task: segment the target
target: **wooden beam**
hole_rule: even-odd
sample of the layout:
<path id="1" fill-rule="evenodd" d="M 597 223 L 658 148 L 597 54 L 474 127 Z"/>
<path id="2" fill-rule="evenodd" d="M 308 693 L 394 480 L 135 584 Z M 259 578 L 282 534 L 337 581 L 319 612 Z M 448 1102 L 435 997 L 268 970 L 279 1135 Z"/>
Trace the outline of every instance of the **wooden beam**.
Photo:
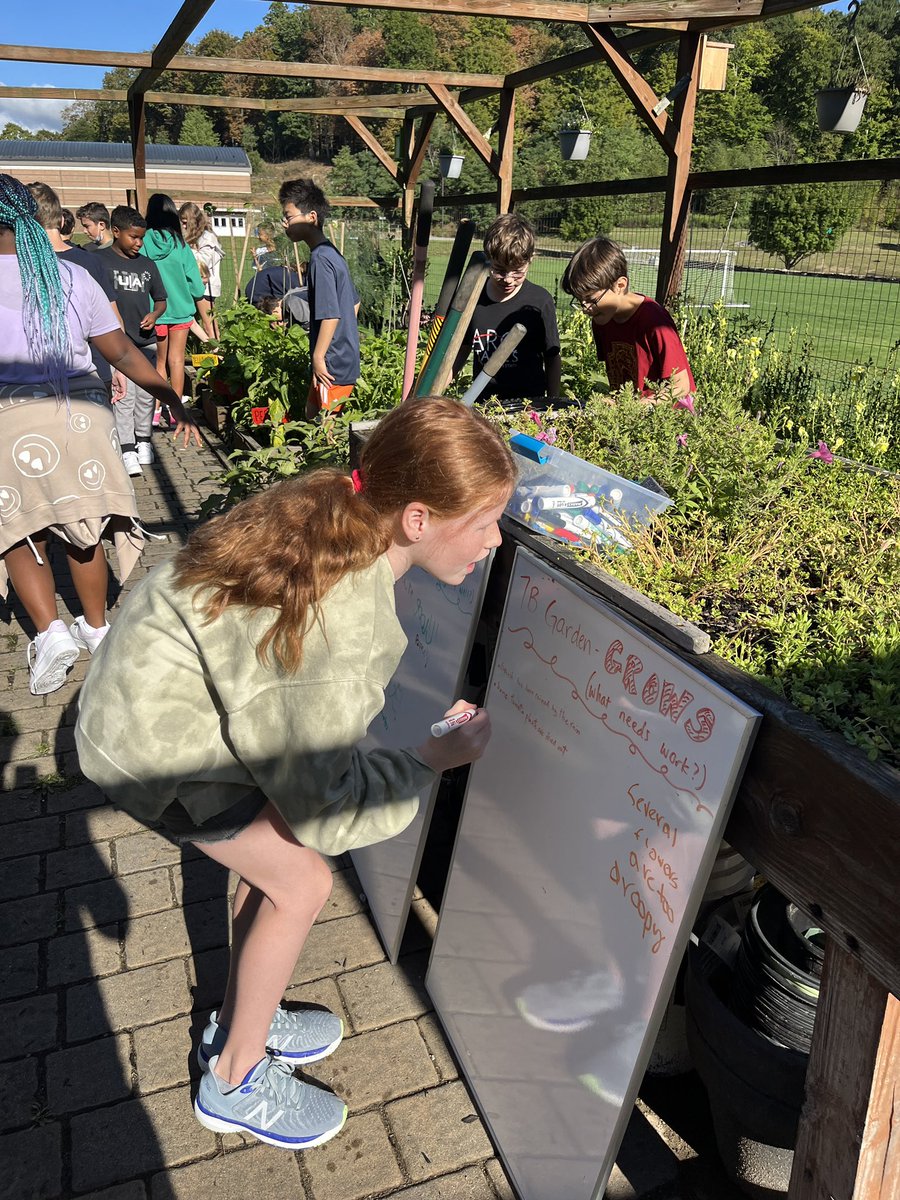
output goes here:
<path id="1" fill-rule="evenodd" d="M 675 101 L 674 123 L 676 127 L 672 156 L 669 164 L 656 292 L 657 301 L 662 304 L 669 302 L 680 290 L 683 272 L 684 247 L 691 196 L 689 178 L 695 114 L 699 83 L 703 41 L 703 35 L 698 33 L 680 34 L 676 71 L 676 80 L 688 79 L 688 85 Z"/>
<path id="2" fill-rule="evenodd" d="M 499 183 L 498 200 L 498 212 L 502 214 L 510 211 L 512 206 L 512 188 L 514 153 L 514 135 L 516 96 L 514 88 L 505 88 L 501 93 L 499 121 L 499 156 L 500 164 L 498 178 Z"/>
<path id="3" fill-rule="evenodd" d="M 619 0 L 613 4 L 593 3 L 589 5 L 590 13 L 589 20 L 593 23 L 667 22 L 677 13 L 680 19 L 700 18 L 715 18 L 720 21 L 732 17 L 739 12 L 757 16 L 762 12 L 763 0 L 744 0 L 740 5 L 731 0 L 674 0 L 670 3 L 665 0 Z"/>
<path id="4" fill-rule="evenodd" d="M 146 159 L 145 97 L 141 92 L 128 98 L 129 119 L 132 153 L 132 158 L 138 209 L 142 212 L 146 211 L 147 197 L 146 170 Z"/>
<path id="5" fill-rule="evenodd" d="M 674 152 L 675 138 L 668 118 L 664 112 L 657 116 L 652 110 L 659 104 L 659 98 L 640 73 L 627 53 L 611 30 L 588 25 L 583 28 L 586 36 L 592 41 L 610 69 L 613 75 L 631 101 L 638 115 L 670 157 Z"/>
<path id="6" fill-rule="evenodd" d="M 394 180 L 398 179 L 398 164 L 387 152 L 375 136 L 358 117 L 347 112 L 344 118 L 347 122 Z"/>
<path id="7" fill-rule="evenodd" d="M 590 19 L 588 3 L 568 3 L 555 0 L 440 0 L 439 9 L 441 13 L 469 16 L 495 16 L 511 19 L 553 21 L 580 23 Z M 357 7 L 385 8 L 407 11 L 435 12 L 437 6 L 434 0 L 354 0 Z M 313 0 L 313 2 L 329 6 L 345 7 L 349 0 Z M 625 7 L 628 0 L 617 0 L 617 7 Z M 665 0 L 659 0 L 660 7 L 665 7 Z M 626 18 L 620 15 L 618 21 L 622 22 Z"/>
<path id="8" fill-rule="evenodd" d="M 455 97 L 443 85 L 429 84 L 428 89 L 448 117 L 495 176 L 499 176 L 500 164 L 499 157 L 462 108 Z"/>
<path id="9" fill-rule="evenodd" d="M 376 95 L 340 95 L 287 98 L 273 98 L 267 101 L 270 111 L 296 111 L 319 112 L 326 109 L 331 112 L 356 111 L 362 112 L 371 109 L 408 109 L 412 99 L 417 107 L 432 109 L 439 107 L 427 91 L 413 95 L 392 93 Z"/>
<path id="10" fill-rule="evenodd" d="M 700 18 L 716 18 L 723 22 L 733 17 L 739 11 L 760 14 L 764 0 L 744 0 L 743 4 L 734 0 L 612 0 L 608 3 L 562 3 L 557 0 L 440 0 L 440 11 L 459 15 L 503 17 L 509 19 L 591 23 L 626 24 L 637 21 L 670 21 L 676 11 L 681 19 Z M 354 0 L 357 7 L 388 8 L 409 11 L 435 12 L 435 0 Z M 335 6 L 346 6 L 349 0 L 312 0 L 313 3 Z"/>
<path id="11" fill-rule="evenodd" d="M 868 1111 L 853 1194 L 853 1200 L 891 1200 L 900 1194 L 900 1123 L 897 1118 L 900 1107 L 900 1002 L 895 996 L 889 996 L 876 1062 Z"/>
<path id="12" fill-rule="evenodd" d="M 30 87 L 26 85 L 0 87 L 0 98 L 48 99 L 66 101 L 123 101 L 127 99 L 127 91 L 123 89 L 100 89 L 37 87 Z"/>
<path id="13" fill-rule="evenodd" d="M 788 1200 L 820 1200 L 828 1196 L 848 1198 L 853 1194 L 865 1126 L 873 1073 L 885 1015 L 887 990 L 871 976 L 857 958 L 846 950 L 834 939 L 828 939 L 806 1081 L 805 1096 L 796 1143 Z"/>
<path id="14" fill-rule="evenodd" d="M 214 0 L 183 0 L 181 7 L 151 54 L 151 66 L 143 69 L 129 87 L 129 96 L 147 91 L 169 65 L 170 61 L 184 45 L 213 4 Z"/>
<path id="15" fill-rule="evenodd" d="M 0 44 L 0 60 L 78 65 L 136 68 L 148 68 L 151 64 L 151 54 L 147 52 L 136 53 L 99 50 L 90 50 L 10 44 Z"/>
<path id="16" fill-rule="evenodd" d="M 415 198 L 415 190 L 425 158 L 436 114 L 427 112 L 420 120 L 419 127 L 410 155 L 408 170 L 404 177 L 403 206 L 402 211 L 404 228 L 408 233 L 411 229 Z"/>
<path id="17" fill-rule="evenodd" d="M 335 64 L 293 62 L 263 59 L 226 58 L 180 55 L 176 53 L 170 57 L 167 70 L 205 73 L 250 75 L 276 77 L 422 85 L 430 81 L 442 83 L 452 87 L 498 89 L 504 85 L 504 76 L 465 72 L 422 71 Z M 152 65 L 150 53 L 133 53 L 0 44 L 0 60 L 66 64 L 72 65 L 127 67 L 145 69 Z"/>

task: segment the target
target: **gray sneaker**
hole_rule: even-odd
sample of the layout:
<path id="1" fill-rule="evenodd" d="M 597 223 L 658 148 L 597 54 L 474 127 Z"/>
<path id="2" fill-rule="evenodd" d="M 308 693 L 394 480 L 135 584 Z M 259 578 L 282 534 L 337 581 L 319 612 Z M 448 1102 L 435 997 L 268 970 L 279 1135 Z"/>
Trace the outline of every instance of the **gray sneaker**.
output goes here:
<path id="1" fill-rule="evenodd" d="M 331 1011 L 312 1007 L 287 1010 L 279 1006 L 273 1018 L 267 1039 L 266 1050 L 274 1058 L 282 1058 L 293 1066 L 316 1062 L 332 1053 L 341 1042 L 343 1035 L 343 1021 Z M 226 1041 L 228 1030 L 217 1022 L 217 1012 L 213 1011 L 203 1032 L 197 1055 L 198 1063 L 202 1071 L 208 1071 L 211 1059 L 221 1053 Z"/>
<path id="2" fill-rule="evenodd" d="M 294 1077 L 288 1063 L 266 1057 L 252 1069 L 238 1085 L 230 1087 L 216 1075 L 215 1068 L 219 1056 L 214 1056 L 209 1062 L 210 1070 L 202 1076 L 194 1106 L 195 1116 L 204 1127 L 217 1132 L 247 1132 L 266 1144 L 290 1150 L 310 1149 L 329 1140 L 341 1130 L 347 1117 L 347 1106 L 334 1093 L 305 1083 Z"/>

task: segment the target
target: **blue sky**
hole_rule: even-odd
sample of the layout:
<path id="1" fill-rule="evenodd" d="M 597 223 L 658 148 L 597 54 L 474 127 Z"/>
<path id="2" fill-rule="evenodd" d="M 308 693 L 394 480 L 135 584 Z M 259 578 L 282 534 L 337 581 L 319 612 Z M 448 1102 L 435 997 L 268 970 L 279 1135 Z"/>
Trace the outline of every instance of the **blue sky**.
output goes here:
<path id="1" fill-rule="evenodd" d="M 5 3 L 0 37 L 5 44 L 39 45 L 140 52 L 150 49 L 163 33 L 181 6 L 181 0 L 157 0 L 156 4 L 127 9 L 128 16 L 117 29 L 105 18 L 103 6 L 76 6 L 65 0 L 43 0 L 37 10 L 25 3 Z M 0 61 L 0 85 L 56 87 L 100 88 L 106 68 Z M 212 28 L 220 28 L 238 35 L 257 26 L 263 18 L 267 6 L 259 0 L 217 0 L 192 37 L 196 39 Z M 60 130 L 59 112 L 64 105 L 56 101 L 0 98 L 0 130 L 9 120 L 28 128 Z M 36 10 L 40 13 L 39 21 L 34 18 Z"/>
<path id="2" fill-rule="evenodd" d="M 25 3 L 6 2 L 1 36 L 5 43 L 41 45 L 140 52 L 150 49 L 163 33 L 180 7 L 180 0 L 158 0 L 155 5 L 142 7 L 142 19 L 129 14 L 119 27 L 113 29 L 111 22 L 105 18 L 103 6 L 86 6 L 81 12 L 67 0 L 43 0 L 34 11 Z M 0 61 L 0 86 L 23 86 L 100 88 L 106 68 L 98 68 Z M 264 16 L 266 5 L 260 0 L 217 0 L 192 37 L 198 38 L 214 27 L 239 35 L 257 26 Z M 64 104 L 57 101 L 0 98 L 0 130 L 9 120 L 31 129 L 46 128 L 58 131 L 61 127 L 59 114 Z M 846 8 L 846 0 L 839 0 L 825 8 Z"/>

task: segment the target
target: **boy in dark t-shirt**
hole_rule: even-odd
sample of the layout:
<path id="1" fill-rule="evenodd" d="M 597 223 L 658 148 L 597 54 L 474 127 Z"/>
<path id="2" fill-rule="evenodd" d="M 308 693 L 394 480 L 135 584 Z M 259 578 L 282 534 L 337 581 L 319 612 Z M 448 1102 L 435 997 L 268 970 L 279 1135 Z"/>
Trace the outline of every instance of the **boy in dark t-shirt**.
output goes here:
<path id="1" fill-rule="evenodd" d="M 306 413 L 310 421 L 321 412 L 337 412 L 349 397 L 360 372 L 359 334 L 357 321 L 359 298 L 344 258 L 323 233 L 322 226 L 331 209 L 321 189 L 308 178 L 284 182 L 279 191 L 285 232 L 292 242 L 304 241 L 311 251 L 307 275 L 309 315 L 309 339 L 312 373 Z"/>
<path id="2" fill-rule="evenodd" d="M 610 388 L 614 391 L 629 383 L 650 402 L 667 397 L 677 400 L 694 393 L 695 383 L 679 334 L 669 313 L 654 300 L 630 289 L 627 262 L 620 247 L 605 237 L 596 237 L 583 244 L 574 254 L 563 277 L 562 287 L 591 319 L 593 335 L 599 358 L 605 362 Z M 663 391 L 653 385 L 665 384 Z"/>
<path id="3" fill-rule="evenodd" d="M 166 309 L 167 295 L 156 263 L 140 254 L 147 223 L 137 210 L 127 206 L 117 206 L 111 214 L 112 245 L 95 253 L 107 266 L 116 291 L 118 309 L 126 334 L 156 369 L 156 346 L 155 325 Z M 152 423 L 155 401 L 150 394 L 117 373 L 113 394 L 117 431 L 127 471 L 132 476 L 142 475 L 142 466 L 151 464 L 155 457 L 151 442 Z"/>
<path id="4" fill-rule="evenodd" d="M 493 385 L 483 395 L 509 399 L 559 396 L 561 380 L 560 344 L 554 301 L 549 292 L 527 280 L 527 273 L 534 254 L 534 236 L 532 226 L 517 214 L 505 214 L 495 220 L 485 234 L 484 249 L 491 266 L 491 274 L 483 289 L 456 363 L 454 373 L 461 368 L 471 348 L 473 355 L 473 372 L 476 377 L 493 352 L 516 323 L 525 325 L 526 335 L 499 370 Z"/>

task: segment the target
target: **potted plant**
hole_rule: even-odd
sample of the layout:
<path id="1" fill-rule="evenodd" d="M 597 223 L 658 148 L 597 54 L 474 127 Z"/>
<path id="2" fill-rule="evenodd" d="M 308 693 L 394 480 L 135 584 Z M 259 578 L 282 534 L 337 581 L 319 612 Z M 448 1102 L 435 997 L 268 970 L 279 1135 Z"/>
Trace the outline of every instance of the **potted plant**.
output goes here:
<path id="1" fill-rule="evenodd" d="M 842 51 L 832 85 L 818 92 L 816 98 L 817 118 L 820 129 L 824 132 L 847 134 L 855 132 L 859 125 L 863 111 L 871 89 L 858 42 L 854 32 L 854 26 L 859 7 L 859 0 L 850 0 L 848 7 L 848 40 Z M 845 67 L 844 62 L 849 51 L 854 65 Z M 858 60 L 858 69 L 854 60 Z"/>
<path id="2" fill-rule="evenodd" d="M 459 178 L 464 160 L 464 155 L 459 153 L 454 143 L 451 147 L 443 146 L 438 153 L 439 167 L 442 177 L 452 179 Z"/>
<path id="3" fill-rule="evenodd" d="M 566 161 L 582 161 L 587 159 L 590 149 L 593 124 L 579 95 L 580 110 L 573 110 L 563 114 L 558 132 L 561 156 Z"/>

